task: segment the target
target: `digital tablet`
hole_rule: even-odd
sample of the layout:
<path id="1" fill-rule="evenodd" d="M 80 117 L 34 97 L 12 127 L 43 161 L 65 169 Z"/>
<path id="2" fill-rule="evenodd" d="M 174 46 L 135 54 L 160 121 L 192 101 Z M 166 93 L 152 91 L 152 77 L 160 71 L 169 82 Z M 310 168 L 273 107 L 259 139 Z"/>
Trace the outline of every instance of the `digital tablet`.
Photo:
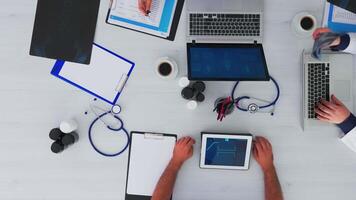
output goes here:
<path id="1" fill-rule="evenodd" d="M 216 133 L 212 133 L 202 132 L 202 141 L 201 152 L 200 167 L 210 169 L 225 169 L 248 170 L 249 168 L 253 137 L 251 134 L 230 134 Z"/>

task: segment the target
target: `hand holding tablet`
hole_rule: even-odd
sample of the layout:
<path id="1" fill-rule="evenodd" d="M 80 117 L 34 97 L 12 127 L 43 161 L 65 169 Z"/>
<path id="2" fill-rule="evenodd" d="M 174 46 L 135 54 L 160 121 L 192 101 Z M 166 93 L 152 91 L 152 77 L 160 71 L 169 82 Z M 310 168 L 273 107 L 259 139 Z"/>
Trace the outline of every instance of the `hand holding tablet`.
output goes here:
<path id="1" fill-rule="evenodd" d="M 252 134 L 231 134 L 209 133 L 202 133 L 202 140 L 201 153 L 200 166 L 201 168 L 216 169 L 232 169 L 245 170 L 249 169 L 250 158 L 252 152 L 254 157 L 264 172 L 274 168 L 272 146 L 270 142 L 265 138 L 257 136 L 254 141 Z"/>
<path id="2" fill-rule="evenodd" d="M 261 167 L 264 173 L 274 168 L 272 146 L 268 140 L 262 137 L 256 137 L 256 138 L 253 143 L 253 155 L 255 159 Z"/>
<path id="3" fill-rule="evenodd" d="M 200 166 L 202 168 L 227 169 L 242 169 L 247 170 L 249 167 L 249 162 L 252 148 L 254 157 L 263 170 L 264 175 L 265 195 L 265 199 L 283 200 L 283 195 L 276 171 L 273 162 L 273 157 L 272 146 L 267 139 L 260 137 L 256 137 L 254 141 L 251 134 L 230 134 L 208 133 L 202 133 L 202 142 Z M 153 200 L 172 199 L 173 188 L 179 171 L 183 163 L 193 155 L 193 145 L 195 144 L 195 140 L 190 137 L 183 137 L 176 142 L 171 160 L 162 174 L 156 186 L 151 199 Z"/>

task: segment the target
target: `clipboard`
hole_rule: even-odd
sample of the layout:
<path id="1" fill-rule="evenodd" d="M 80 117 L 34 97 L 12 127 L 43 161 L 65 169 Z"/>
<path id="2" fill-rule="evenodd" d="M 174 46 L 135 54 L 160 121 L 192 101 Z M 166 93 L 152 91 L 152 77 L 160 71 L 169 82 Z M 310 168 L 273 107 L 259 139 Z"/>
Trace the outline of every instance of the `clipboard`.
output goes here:
<path id="1" fill-rule="evenodd" d="M 68 62 L 61 60 L 57 60 L 51 72 L 52 75 L 76 87 L 112 105 L 115 105 L 134 68 L 135 64 L 128 60 L 109 50 L 104 47 L 94 43 L 92 57 L 90 65 L 84 65 L 76 63 Z"/>
<path id="2" fill-rule="evenodd" d="M 356 14 L 352 13 L 351 12 L 338 7 L 328 2 L 325 2 L 324 14 L 323 21 L 323 26 L 325 26 L 331 29 L 336 32 L 356 32 L 356 24 L 354 23 Z M 340 21 L 340 19 L 335 21 L 334 19 L 334 15 L 336 15 L 341 12 L 344 17 L 344 19 Z"/>
<path id="3" fill-rule="evenodd" d="M 356 14 L 356 2 L 352 0 L 326 0 L 330 3 L 340 7 L 351 12 L 352 12 Z"/>
<path id="4" fill-rule="evenodd" d="M 127 173 L 125 200 L 150 200 L 156 185 L 172 156 L 174 147 L 177 140 L 177 135 L 170 134 L 154 133 L 132 131 L 131 134 L 131 143 L 129 151 Z"/>
<path id="5" fill-rule="evenodd" d="M 169 20 L 170 24 L 169 28 L 166 33 L 161 35 L 154 31 L 154 29 L 158 27 L 156 27 L 142 23 L 132 20 L 124 18 L 114 15 L 111 14 L 111 11 L 116 7 L 117 3 L 117 1 L 121 1 L 119 0 L 110 0 L 110 7 L 109 7 L 106 19 L 106 23 L 112 25 L 131 30 L 149 35 L 160 38 L 172 41 L 174 41 L 179 23 L 185 0 L 163 0 L 165 1 L 172 2 L 176 1 L 176 4 L 172 11 L 173 12 Z M 113 21 L 118 21 L 121 23 L 116 23 Z M 136 12 L 139 12 L 138 8 Z M 136 0 L 135 3 L 137 4 Z M 131 1 L 133 0 L 128 0 Z"/>

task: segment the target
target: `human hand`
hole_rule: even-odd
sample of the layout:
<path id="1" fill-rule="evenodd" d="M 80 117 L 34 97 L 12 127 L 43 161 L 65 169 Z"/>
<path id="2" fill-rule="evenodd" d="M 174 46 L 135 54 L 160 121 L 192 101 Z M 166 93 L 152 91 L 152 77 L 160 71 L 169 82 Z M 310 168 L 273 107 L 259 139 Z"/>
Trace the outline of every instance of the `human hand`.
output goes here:
<path id="1" fill-rule="evenodd" d="M 253 155 L 256 160 L 261 167 L 264 173 L 268 172 L 269 170 L 273 170 L 274 168 L 273 159 L 273 155 L 272 146 L 268 140 L 266 138 L 262 137 L 256 137 L 254 141 L 253 150 Z"/>
<path id="2" fill-rule="evenodd" d="M 319 28 L 314 31 L 313 36 L 314 40 L 318 39 L 320 36 L 320 34 L 325 33 L 332 32 L 332 30 L 328 28 Z M 329 46 L 336 46 L 340 45 L 341 42 L 341 38 L 339 37 Z"/>
<path id="3" fill-rule="evenodd" d="M 338 99 L 333 95 L 331 96 L 331 100 L 332 101 L 328 102 L 322 99 L 315 109 L 315 111 L 318 115 L 317 118 L 322 121 L 338 124 L 342 123 L 344 121 L 350 116 L 350 112 L 344 104 Z"/>
<path id="4" fill-rule="evenodd" d="M 193 138 L 189 137 L 183 137 L 178 140 L 175 146 L 173 153 L 172 161 L 176 164 L 179 165 L 181 165 L 193 155 L 193 145 L 195 144 L 195 140 Z"/>
<path id="5" fill-rule="evenodd" d="M 146 16 L 148 16 L 151 8 L 152 0 L 138 0 L 138 5 L 139 9 L 143 15 L 144 14 Z"/>

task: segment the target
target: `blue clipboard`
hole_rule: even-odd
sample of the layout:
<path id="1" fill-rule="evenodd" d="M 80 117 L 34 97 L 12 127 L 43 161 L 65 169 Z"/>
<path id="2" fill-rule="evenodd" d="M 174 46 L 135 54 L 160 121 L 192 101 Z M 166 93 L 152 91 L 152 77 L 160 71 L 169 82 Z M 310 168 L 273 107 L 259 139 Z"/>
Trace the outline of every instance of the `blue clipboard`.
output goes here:
<path id="1" fill-rule="evenodd" d="M 95 43 L 93 45 L 93 54 L 90 65 L 83 65 L 76 63 L 66 62 L 62 60 L 57 60 L 51 72 L 52 75 L 106 102 L 112 105 L 115 105 L 122 92 L 123 89 L 135 66 L 134 63 L 119 55 Z M 100 82 L 95 82 L 90 75 L 96 77 Z M 99 89 L 94 87 L 100 87 L 107 92 L 103 92 Z M 104 64 L 99 63 L 104 60 L 108 62 Z M 84 78 L 88 79 L 86 81 L 80 80 Z M 99 59 L 99 55 L 104 57 Z M 108 81 L 109 77 L 112 80 Z M 103 74 L 103 77 L 99 76 Z M 107 84 L 104 87 L 103 84 Z"/>
<path id="2" fill-rule="evenodd" d="M 328 22 L 327 24 L 329 28 L 336 32 L 356 32 L 356 24 L 349 24 L 334 22 L 332 20 L 333 15 L 334 11 L 334 7 L 336 7 L 332 4 L 330 4 L 330 6 L 328 16 Z"/>
<path id="3" fill-rule="evenodd" d="M 113 5 L 115 0 L 111 0 L 110 7 L 109 7 L 106 19 L 106 23 L 112 25 L 131 30 L 164 39 L 174 41 L 178 27 L 183 8 L 185 0 L 167 0 L 161 17 L 162 21 L 158 27 L 153 26 L 127 19 L 117 16 L 111 14 L 112 8 L 113 10 Z M 156 34 L 159 32 L 167 34 L 167 36 Z M 152 31 L 157 31 L 157 33 L 153 35 Z M 129 27 L 125 25 L 133 25 Z M 176 5 L 173 4 L 177 1 Z M 150 31 L 146 31 L 146 29 Z"/>

